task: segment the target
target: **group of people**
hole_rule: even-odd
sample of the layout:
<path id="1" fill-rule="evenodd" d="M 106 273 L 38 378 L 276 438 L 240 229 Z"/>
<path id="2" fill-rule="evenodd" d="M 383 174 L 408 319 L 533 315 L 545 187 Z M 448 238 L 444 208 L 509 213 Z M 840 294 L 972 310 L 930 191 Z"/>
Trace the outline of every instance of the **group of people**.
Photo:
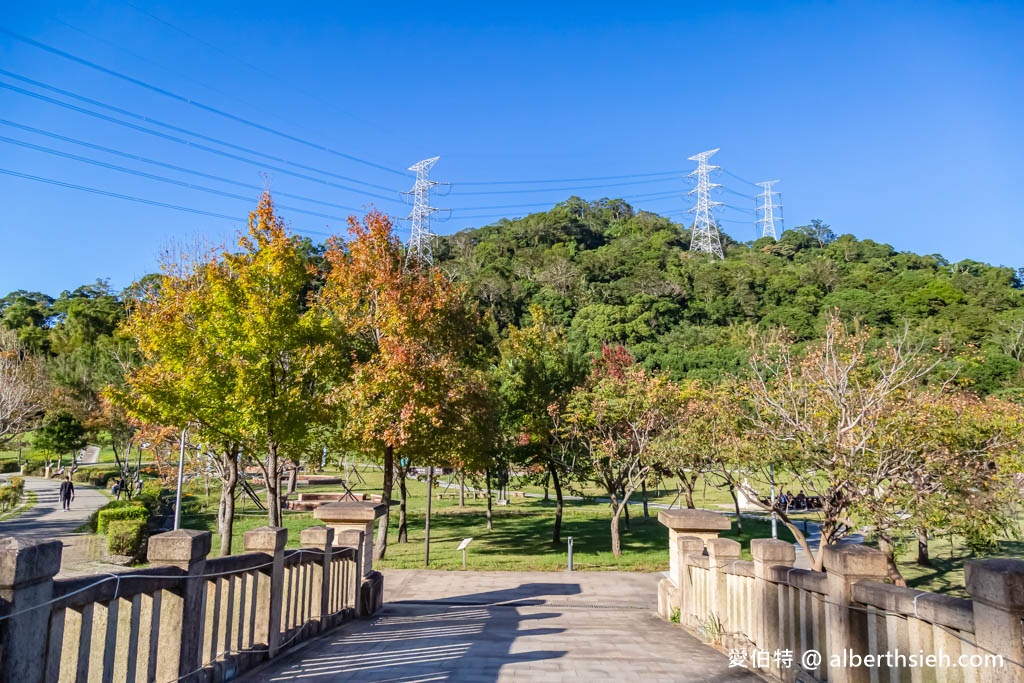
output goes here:
<path id="1" fill-rule="evenodd" d="M 778 504 L 784 511 L 795 510 L 806 510 L 821 508 L 820 500 L 816 497 L 807 497 L 802 490 L 794 496 L 790 489 L 780 495 L 778 499 Z"/>

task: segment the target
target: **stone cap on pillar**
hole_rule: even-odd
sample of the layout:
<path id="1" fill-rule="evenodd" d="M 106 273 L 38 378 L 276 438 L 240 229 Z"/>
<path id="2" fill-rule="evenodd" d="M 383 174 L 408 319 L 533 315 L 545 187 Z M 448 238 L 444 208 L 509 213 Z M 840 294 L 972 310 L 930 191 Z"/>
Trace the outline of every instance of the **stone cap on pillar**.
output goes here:
<path id="1" fill-rule="evenodd" d="M 750 545 L 750 551 L 754 561 L 766 563 L 777 564 L 792 565 L 795 561 L 795 549 L 792 543 L 776 539 L 752 539 Z"/>
<path id="2" fill-rule="evenodd" d="M 826 545 L 823 549 L 823 566 L 826 572 L 848 577 L 862 577 L 873 578 L 886 577 L 888 573 L 888 562 L 885 554 L 879 550 L 858 544 L 845 544 L 841 545 Z"/>
<path id="3" fill-rule="evenodd" d="M 148 542 L 147 559 L 152 564 L 177 566 L 186 569 L 190 563 L 206 558 L 210 551 L 212 534 L 207 531 L 184 529 L 180 529 L 151 536 Z"/>
<path id="4" fill-rule="evenodd" d="M 731 522 L 727 516 L 707 510 L 681 509 L 677 510 L 660 510 L 658 514 L 658 521 L 670 529 L 680 534 L 698 536 L 710 534 L 716 535 L 720 532 L 731 529 Z"/>
<path id="5" fill-rule="evenodd" d="M 974 599 L 993 607 L 1012 612 L 1024 612 L 1024 560 L 1015 559 L 968 560 L 965 569 L 965 581 L 968 594 Z"/>
<path id="6" fill-rule="evenodd" d="M 301 545 L 306 548 L 328 548 L 332 546 L 334 541 L 335 533 L 335 529 L 325 526 L 313 526 L 302 530 L 300 535 Z"/>
<path id="7" fill-rule="evenodd" d="M 287 542 L 287 529 L 283 527 L 262 526 L 244 533 L 243 538 L 243 548 L 250 552 L 261 552 L 273 555 L 277 552 L 283 550 Z"/>
<path id="8" fill-rule="evenodd" d="M 60 540 L 32 540 L 13 537 L 0 538 L 0 588 L 9 588 L 34 583 L 51 578 L 60 571 L 63 545 Z"/>
<path id="9" fill-rule="evenodd" d="M 707 541 L 707 546 L 708 554 L 712 561 L 719 560 L 734 560 L 741 558 L 742 548 L 740 543 L 734 540 L 730 539 L 715 538 Z"/>
<path id="10" fill-rule="evenodd" d="M 387 511 L 387 504 L 369 502 L 348 501 L 331 503 L 317 507 L 314 511 L 314 517 L 323 521 L 327 524 L 367 524 L 384 515 Z"/>

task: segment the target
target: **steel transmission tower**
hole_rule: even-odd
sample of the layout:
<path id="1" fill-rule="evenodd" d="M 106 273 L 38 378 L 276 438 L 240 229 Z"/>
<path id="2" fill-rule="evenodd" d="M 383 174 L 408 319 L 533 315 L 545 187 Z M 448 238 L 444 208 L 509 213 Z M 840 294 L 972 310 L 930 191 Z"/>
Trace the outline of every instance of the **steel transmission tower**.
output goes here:
<path id="1" fill-rule="evenodd" d="M 412 189 L 407 194 L 413 195 L 413 207 L 409 217 L 411 224 L 411 235 L 407 246 L 406 267 L 414 260 L 418 260 L 429 265 L 433 264 L 432 246 L 434 237 L 430 229 L 430 216 L 439 209 L 430 206 L 429 201 L 430 190 L 439 183 L 428 179 L 428 173 L 438 160 L 439 156 L 419 161 L 407 169 L 416 172 L 416 179 Z"/>
<path id="2" fill-rule="evenodd" d="M 695 214 L 691 240 L 690 251 L 708 253 L 719 258 L 724 258 L 720 237 L 716 220 L 712 208 L 722 203 L 711 200 L 711 190 L 721 185 L 710 182 L 709 177 L 710 172 L 720 167 L 708 164 L 708 159 L 720 150 L 717 148 L 691 156 L 689 160 L 698 162 L 698 168 L 691 173 L 690 177 L 696 176 L 697 182 L 696 187 L 687 194 L 696 194 L 696 205 L 688 211 Z"/>
<path id="3" fill-rule="evenodd" d="M 760 216 L 755 221 L 755 225 L 760 227 L 760 237 L 771 237 L 777 240 L 778 236 L 775 225 L 776 217 L 775 210 L 782 208 L 781 202 L 775 202 L 775 197 L 781 197 L 780 193 L 772 191 L 772 186 L 780 180 L 773 180 L 755 183 L 762 188 L 763 192 L 757 196 L 757 205 L 754 212 Z M 782 223 L 781 212 L 777 219 Z"/>

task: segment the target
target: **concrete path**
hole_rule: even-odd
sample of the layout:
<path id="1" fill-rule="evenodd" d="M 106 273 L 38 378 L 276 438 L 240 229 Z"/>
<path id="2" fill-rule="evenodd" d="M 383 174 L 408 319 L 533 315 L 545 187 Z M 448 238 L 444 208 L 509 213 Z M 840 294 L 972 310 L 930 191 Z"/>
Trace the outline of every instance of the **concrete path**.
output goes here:
<path id="1" fill-rule="evenodd" d="M 96 539 L 86 534 L 79 534 L 75 531 L 84 524 L 92 513 L 107 503 L 109 499 L 93 487 L 75 482 L 75 497 L 68 511 L 63 510 L 58 497 L 61 480 L 36 477 L 25 477 L 25 489 L 36 493 L 37 503 L 33 508 L 18 516 L 0 523 L 0 536 L 13 536 L 46 540 L 62 539 L 64 546 L 61 576 L 68 574 L 71 566 L 98 560 L 99 549 L 96 545 Z"/>
<path id="2" fill-rule="evenodd" d="M 571 680 L 752 682 L 764 680 L 743 669 L 727 667 L 729 658 L 655 615 L 657 584 L 662 575 L 612 572 L 543 573 L 388 570 L 385 574 L 385 607 L 371 620 L 351 622 L 243 678 L 248 681 L 463 681 L 470 682 Z"/>

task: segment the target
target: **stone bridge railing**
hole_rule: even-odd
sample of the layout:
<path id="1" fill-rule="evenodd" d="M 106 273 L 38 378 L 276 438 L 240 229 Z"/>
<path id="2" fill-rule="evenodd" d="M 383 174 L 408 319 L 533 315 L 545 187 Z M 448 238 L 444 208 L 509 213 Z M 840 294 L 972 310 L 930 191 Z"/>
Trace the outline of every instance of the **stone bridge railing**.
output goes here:
<path id="1" fill-rule="evenodd" d="M 658 519 L 670 529 L 670 571 L 659 587 L 659 613 L 717 642 L 745 665 L 779 681 L 862 682 L 973 681 L 1024 681 L 1024 560 L 992 560 L 969 561 L 966 572 L 968 600 L 886 584 L 886 557 L 879 551 L 860 545 L 825 547 L 824 572 L 794 569 L 795 551 L 792 544 L 767 538 L 751 541 L 751 561 L 742 561 L 740 543 L 716 536 L 730 525 L 726 517 L 705 510 L 660 511 Z"/>
<path id="2" fill-rule="evenodd" d="M 211 533 L 183 529 L 150 537 L 147 558 L 151 567 L 122 573 L 55 579 L 61 565 L 62 542 L 0 538 L 0 681 L 224 681 L 345 620 L 373 613 L 381 604 L 382 576 L 372 569 L 372 521 L 383 509 L 372 504 L 347 503 L 331 505 L 319 515 L 328 525 L 308 528 L 301 533 L 301 548 L 286 550 L 287 529 L 266 526 L 243 534 L 245 554 L 209 559 Z M 335 537 L 347 545 L 335 546 Z"/>

